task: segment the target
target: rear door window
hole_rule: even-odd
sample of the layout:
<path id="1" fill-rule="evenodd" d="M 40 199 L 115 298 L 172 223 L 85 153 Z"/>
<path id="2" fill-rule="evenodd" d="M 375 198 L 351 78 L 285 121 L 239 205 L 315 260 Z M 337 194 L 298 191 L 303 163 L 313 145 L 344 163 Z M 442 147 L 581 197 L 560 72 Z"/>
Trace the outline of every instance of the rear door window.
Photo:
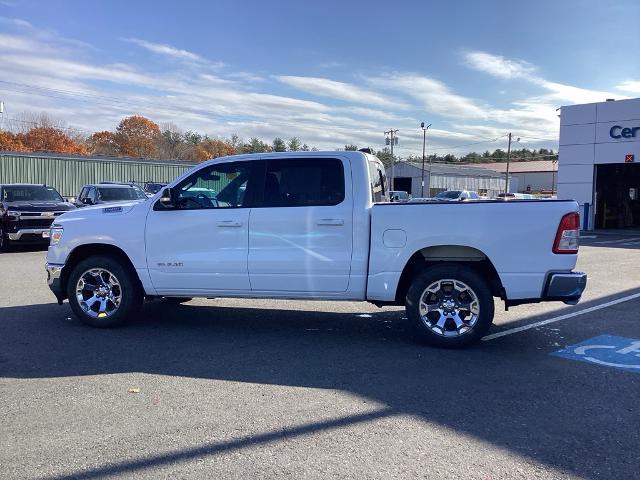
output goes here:
<path id="1" fill-rule="evenodd" d="M 264 185 L 263 206 L 270 207 L 330 206 L 339 204 L 345 200 L 345 179 L 342 161 L 332 158 L 306 158 L 304 159 L 276 159 L 267 161 Z"/>
<path id="2" fill-rule="evenodd" d="M 372 202 L 375 203 L 387 201 L 386 194 L 386 189 L 385 182 L 386 180 L 384 172 L 380 167 L 378 163 L 374 161 L 369 161 L 369 172 L 371 191 L 372 198 Z"/>

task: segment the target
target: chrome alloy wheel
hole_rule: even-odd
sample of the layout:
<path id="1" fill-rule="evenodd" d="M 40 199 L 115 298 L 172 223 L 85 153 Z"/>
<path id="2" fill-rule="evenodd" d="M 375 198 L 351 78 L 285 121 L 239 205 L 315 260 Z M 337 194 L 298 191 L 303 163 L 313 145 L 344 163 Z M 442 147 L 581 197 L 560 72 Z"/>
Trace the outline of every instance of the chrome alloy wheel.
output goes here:
<path id="1" fill-rule="evenodd" d="M 471 331 L 479 318 L 480 308 L 477 294 L 467 285 L 460 281 L 452 279 L 445 279 L 434 282 L 425 289 L 420 298 L 419 310 L 421 319 L 425 326 L 438 335 L 449 337 L 461 336 Z"/>
<path id="2" fill-rule="evenodd" d="M 122 290 L 118 279 L 108 270 L 101 268 L 93 268 L 83 273 L 78 280 L 76 287 L 76 295 L 78 303 L 84 312 L 92 318 L 105 318 L 114 314 L 120 306 L 122 298 Z"/>

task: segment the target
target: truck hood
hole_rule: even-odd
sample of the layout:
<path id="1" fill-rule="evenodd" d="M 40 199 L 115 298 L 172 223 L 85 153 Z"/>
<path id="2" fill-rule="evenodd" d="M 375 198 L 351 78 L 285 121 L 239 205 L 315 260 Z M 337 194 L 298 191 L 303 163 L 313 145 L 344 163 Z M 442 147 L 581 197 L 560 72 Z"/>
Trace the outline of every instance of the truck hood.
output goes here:
<path id="1" fill-rule="evenodd" d="M 72 210 L 64 214 L 57 218 L 55 223 L 61 224 L 67 221 L 94 220 L 100 217 L 109 216 L 120 216 L 129 214 L 135 207 L 141 205 L 142 202 L 138 201 L 129 201 L 125 202 L 117 202 L 86 207 Z"/>
<path id="2" fill-rule="evenodd" d="M 23 212 L 29 212 L 68 211 L 75 210 L 76 207 L 72 204 L 67 202 L 39 201 L 21 201 L 17 202 L 4 202 L 5 209 L 8 210 Z"/>

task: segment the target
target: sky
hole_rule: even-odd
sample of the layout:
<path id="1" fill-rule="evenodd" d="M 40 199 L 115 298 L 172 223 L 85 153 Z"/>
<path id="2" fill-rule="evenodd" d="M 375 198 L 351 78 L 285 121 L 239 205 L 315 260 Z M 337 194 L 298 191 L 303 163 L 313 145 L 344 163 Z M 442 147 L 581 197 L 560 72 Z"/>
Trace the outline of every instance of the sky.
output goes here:
<path id="1" fill-rule="evenodd" d="M 269 142 L 275 137 L 299 137 L 303 142 L 321 149 L 343 148 L 347 144 L 383 149 L 386 129 L 399 129 L 398 156 L 421 155 L 423 135 L 419 123 L 431 124 L 427 134 L 427 153 L 462 153 L 506 148 L 507 131 L 521 139 L 514 148 L 558 148 L 559 106 L 640 96 L 640 4 L 637 0 L 495 1 L 305 1 L 152 1 L 0 0 L 0 98 L 6 106 L 0 122 L 7 122 L 25 111 L 46 112 L 81 131 L 112 130 L 126 115 L 143 114 L 161 125 L 169 123 L 218 138 L 257 137 Z"/>

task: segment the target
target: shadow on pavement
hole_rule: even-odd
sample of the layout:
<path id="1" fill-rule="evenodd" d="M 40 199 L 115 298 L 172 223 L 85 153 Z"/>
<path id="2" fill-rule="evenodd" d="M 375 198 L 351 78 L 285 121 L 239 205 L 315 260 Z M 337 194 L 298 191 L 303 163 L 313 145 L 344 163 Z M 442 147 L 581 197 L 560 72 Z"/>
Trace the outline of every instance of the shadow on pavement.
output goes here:
<path id="1" fill-rule="evenodd" d="M 576 365 L 549 357 L 546 351 L 511 342 L 510 337 L 462 351 L 440 350 L 415 344 L 405 330 L 398 312 L 384 310 L 367 316 L 353 314 L 188 305 L 172 307 L 160 302 L 146 305 L 138 321 L 125 328 L 110 330 L 90 329 L 71 319 L 70 308 L 49 304 L 0 308 L 0 378 L 41 378 L 134 372 L 305 387 L 339 389 L 384 403 L 388 407 L 372 413 L 312 424 L 223 443 L 214 443 L 137 460 L 105 465 L 73 474 L 85 478 L 135 472 L 150 467 L 216 455 L 222 452 L 391 415 L 411 415 L 439 424 L 539 462 L 583 477 L 628 478 L 636 461 L 638 441 L 638 384 L 631 374 Z"/>

